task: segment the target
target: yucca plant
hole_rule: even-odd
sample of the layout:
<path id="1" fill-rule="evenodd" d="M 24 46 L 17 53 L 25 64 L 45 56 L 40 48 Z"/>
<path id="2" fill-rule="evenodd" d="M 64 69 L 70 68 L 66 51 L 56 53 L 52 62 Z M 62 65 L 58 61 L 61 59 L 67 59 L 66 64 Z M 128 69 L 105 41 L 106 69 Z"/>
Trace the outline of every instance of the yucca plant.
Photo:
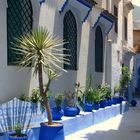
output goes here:
<path id="1" fill-rule="evenodd" d="M 34 68 L 34 72 L 33 74 L 38 76 L 39 85 L 40 95 L 42 99 L 42 101 L 46 109 L 48 116 L 48 125 L 52 125 L 53 124 L 52 119 L 52 115 L 49 103 L 48 96 L 49 88 L 52 81 L 53 80 L 58 76 L 58 73 L 56 72 L 60 71 L 55 69 L 59 69 L 65 71 L 61 66 L 65 63 L 68 64 L 68 60 L 66 59 L 66 55 L 63 53 L 64 49 L 65 48 L 59 47 L 64 44 L 64 41 L 61 39 L 55 36 L 50 34 L 48 30 L 42 27 L 38 27 L 40 28 L 35 29 L 29 33 L 26 34 L 18 38 L 16 38 L 14 43 L 12 44 L 14 45 L 13 49 L 17 54 L 21 54 L 22 58 L 19 62 L 17 59 L 17 63 L 23 68 L 32 65 L 30 66 Z M 43 73 L 46 73 L 48 78 L 48 79 L 47 83 L 44 83 L 44 80 Z"/>

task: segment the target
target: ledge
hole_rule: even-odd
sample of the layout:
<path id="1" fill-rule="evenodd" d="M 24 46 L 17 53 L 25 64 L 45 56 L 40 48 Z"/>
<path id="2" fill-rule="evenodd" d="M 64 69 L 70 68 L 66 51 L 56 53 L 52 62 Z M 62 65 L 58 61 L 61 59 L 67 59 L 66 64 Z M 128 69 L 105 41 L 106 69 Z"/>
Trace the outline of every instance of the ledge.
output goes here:
<path id="1" fill-rule="evenodd" d="M 90 12 L 91 12 L 92 8 L 92 5 L 87 2 L 88 1 L 82 0 L 60 0 L 62 1 L 58 3 L 58 10 L 60 13 L 64 12 L 64 11 L 67 6 L 71 6 L 79 10 L 81 15 L 80 14 L 81 18 L 81 21 L 84 22 L 85 22 L 88 17 Z"/>
<path id="2" fill-rule="evenodd" d="M 106 10 L 103 11 L 99 10 L 96 9 L 96 14 L 97 12 L 98 18 L 96 15 L 96 19 L 98 20 L 93 20 L 92 27 L 94 28 L 101 24 L 102 25 L 104 25 L 105 30 L 105 34 L 108 34 L 111 30 L 116 20 L 116 18 L 110 13 Z"/>
<path id="3" fill-rule="evenodd" d="M 75 117 L 65 117 L 65 115 L 62 119 L 62 123 L 64 124 L 64 130 L 65 136 L 66 136 L 75 132 L 91 126 L 97 124 L 114 117 L 125 112 L 129 110 L 129 107 L 127 102 L 125 101 L 123 101 L 122 104 L 113 105 L 105 108 L 104 109 L 100 109 L 96 111 L 95 110 L 92 112 L 87 113 L 85 112 L 80 112 L 80 115 L 79 115 Z M 30 140 L 38 140 L 39 134 L 39 127 L 35 127 L 37 128 L 33 128 L 28 131 L 28 134 L 30 138 Z M 0 140 L 6 140 L 7 136 L 5 135 L 1 136 L 0 135 Z M 39 122 L 38 123 L 39 125 Z"/>

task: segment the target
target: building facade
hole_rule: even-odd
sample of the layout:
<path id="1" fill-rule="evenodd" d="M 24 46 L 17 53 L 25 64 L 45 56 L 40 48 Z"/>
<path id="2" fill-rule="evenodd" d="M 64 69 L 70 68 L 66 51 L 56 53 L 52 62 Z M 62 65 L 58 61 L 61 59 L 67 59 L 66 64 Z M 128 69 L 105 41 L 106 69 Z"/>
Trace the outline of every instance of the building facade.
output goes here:
<path id="1" fill-rule="evenodd" d="M 132 56 L 130 51 L 129 53 L 129 47 L 133 46 L 133 16 L 132 14 L 133 10 L 133 6 L 131 1 L 125 0 L 118 0 L 114 1 L 110 0 L 96 0 L 97 4 L 96 4 L 90 0 L 43 0 L 39 2 L 38 0 L 15 0 L 0 0 L 0 18 L 1 16 L 0 25 L 0 45 L 1 43 L 0 51 L 1 55 L 0 64 L 1 64 L 0 71 L 1 82 L 0 83 L 1 96 L 0 101 L 1 102 L 22 94 L 28 94 L 34 88 L 38 87 L 37 78 L 32 76 L 32 71 L 30 71 L 30 67 L 28 67 L 24 70 L 19 71 L 18 66 L 13 63 L 15 58 L 19 57 L 11 50 L 13 38 L 23 34 L 30 31 L 35 28 L 41 26 L 45 27 L 53 34 L 55 34 L 60 37 L 69 42 L 67 45 L 61 46 L 70 49 L 70 66 L 66 65 L 62 66 L 68 71 L 62 74 L 59 78 L 52 83 L 51 89 L 54 94 L 58 92 L 63 92 L 67 90 L 74 90 L 74 84 L 79 81 L 82 87 L 85 87 L 87 78 L 90 74 L 93 75 L 93 85 L 96 87 L 104 83 L 108 83 L 113 89 L 116 84 L 118 84 L 121 73 L 121 69 L 122 65 L 128 65 L 132 70 Z"/>

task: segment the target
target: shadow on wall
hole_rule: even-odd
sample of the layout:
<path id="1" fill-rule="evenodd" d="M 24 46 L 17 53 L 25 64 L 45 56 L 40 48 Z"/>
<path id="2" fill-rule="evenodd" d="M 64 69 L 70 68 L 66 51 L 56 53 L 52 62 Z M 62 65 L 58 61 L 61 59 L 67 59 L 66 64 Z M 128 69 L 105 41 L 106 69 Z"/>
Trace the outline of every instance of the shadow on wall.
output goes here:
<path id="1" fill-rule="evenodd" d="M 89 46 L 88 55 L 87 70 L 87 78 L 90 73 L 93 77 L 93 80 L 96 87 L 97 87 L 102 84 L 103 79 L 103 75 L 104 74 L 95 72 L 95 29 L 91 28 L 90 31 Z"/>
<path id="2" fill-rule="evenodd" d="M 77 76 L 78 70 L 69 70 L 65 73 L 66 72 L 60 72 L 61 74 L 61 76 L 56 79 L 58 80 L 54 80 L 51 85 L 51 89 L 53 93 L 63 92 L 69 90 L 73 91 L 75 90 L 75 86 L 74 85 L 77 81 Z M 56 9 L 55 13 L 55 17 L 53 17 L 54 19 L 53 33 L 57 35 L 58 37 L 63 38 L 63 19 L 65 12 L 65 11 L 62 13 L 60 14 Z M 81 40 L 80 36 L 81 38 L 81 26 L 77 25 L 77 34 L 78 32 L 77 39 L 77 61 L 79 60 L 80 44 Z M 75 17 L 75 13 L 74 15 L 76 20 L 78 20 L 77 23 L 79 23 L 79 18 L 80 17 L 76 17 L 77 15 Z M 78 66 L 78 61 L 77 63 L 77 68 Z M 67 8 L 66 11 L 68 10 Z"/>
<path id="3" fill-rule="evenodd" d="M 2 93 L 1 94 L 0 103 L 2 103 L 6 101 L 15 98 L 13 97 L 18 97 L 22 95 L 23 94 L 28 94 L 30 89 L 31 80 L 32 74 L 30 70 L 29 72 L 29 68 L 27 68 L 24 70 L 18 70 L 18 68 L 17 67 L 9 66 L 7 67 L 6 67 L 1 77 L 2 77 L 3 81 L 1 81 L 1 83 L 0 88 Z"/>
<path id="4" fill-rule="evenodd" d="M 131 139 L 135 140 L 139 140 L 140 136 L 140 124 L 137 122 L 139 122 L 140 114 L 140 107 L 135 107 L 137 108 L 131 108 L 129 111 L 124 114 L 123 114 L 122 118 L 120 122 L 120 124 L 119 124 L 119 120 L 118 120 L 115 122 L 111 123 L 106 126 L 100 126 L 101 131 L 95 129 L 93 133 L 89 133 L 82 137 L 86 139 L 84 140 L 101 140 L 99 139 L 106 140 L 133 140 Z M 118 123 L 119 125 L 118 129 L 116 126 Z M 105 128 L 109 129 L 108 131 L 104 130 Z M 112 129 L 112 127 L 116 127 L 115 129 Z"/>

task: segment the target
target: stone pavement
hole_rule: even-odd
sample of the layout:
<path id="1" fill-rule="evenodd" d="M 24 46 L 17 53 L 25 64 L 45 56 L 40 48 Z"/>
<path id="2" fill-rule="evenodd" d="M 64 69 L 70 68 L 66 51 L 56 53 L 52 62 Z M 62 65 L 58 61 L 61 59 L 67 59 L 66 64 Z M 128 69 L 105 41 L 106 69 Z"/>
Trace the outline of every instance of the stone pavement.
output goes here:
<path id="1" fill-rule="evenodd" d="M 99 124 L 93 126 L 77 132 L 71 135 L 66 136 L 66 140 L 140 140 L 140 101 L 138 101 L 138 103 L 137 107 L 131 107 L 129 111 L 128 111 L 122 115 L 119 115 L 114 118 L 111 119 Z"/>

